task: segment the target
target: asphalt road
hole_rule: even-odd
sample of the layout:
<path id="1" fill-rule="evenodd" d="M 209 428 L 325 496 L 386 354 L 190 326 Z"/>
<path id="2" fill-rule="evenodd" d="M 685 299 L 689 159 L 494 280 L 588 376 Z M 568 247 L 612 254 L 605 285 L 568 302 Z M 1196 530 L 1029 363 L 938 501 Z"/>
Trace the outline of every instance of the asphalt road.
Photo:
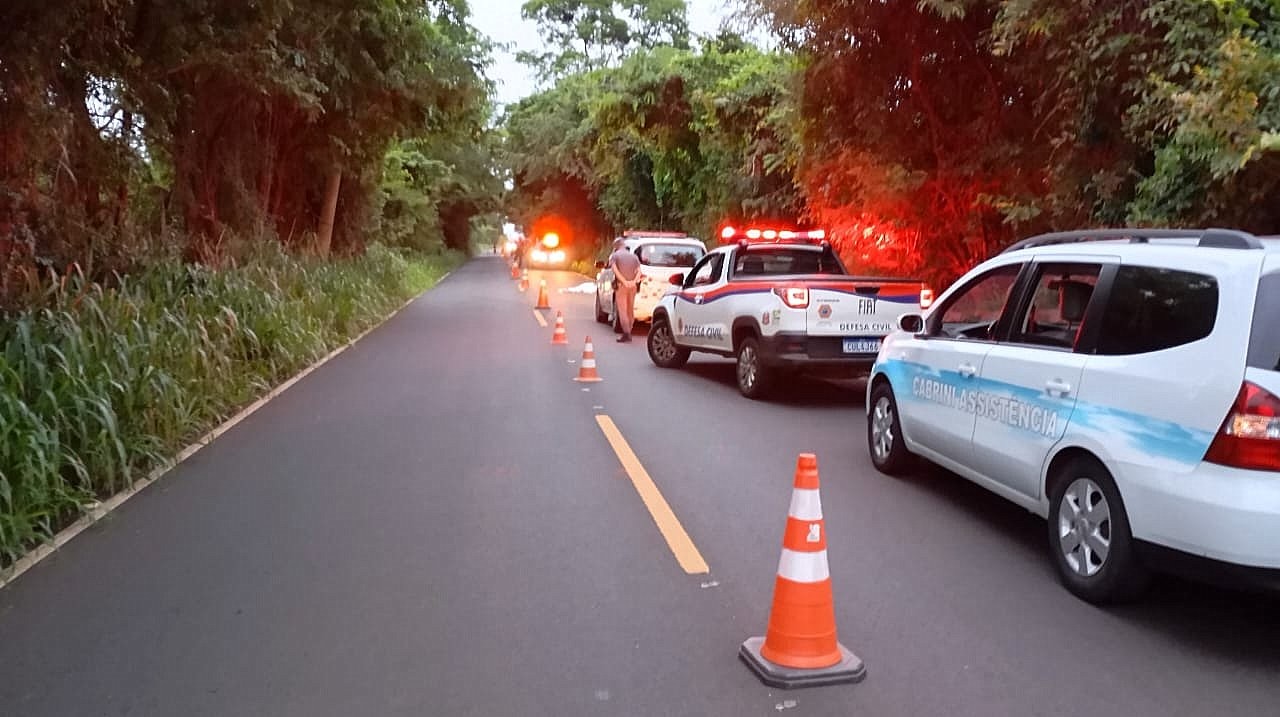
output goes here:
<path id="1" fill-rule="evenodd" d="M 532 310 L 538 284 L 520 294 L 499 259 L 474 259 L 387 324 L 276 399 L 0 593 L 0 716 L 87 715 L 763 715 L 1276 715 L 1280 698 L 1280 601 L 1165 578 L 1143 604 L 1101 611 L 1061 590 L 1042 551 L 1044 527 L 1037 519 L 941 470 L 892 481 L 868 464 L 860 387 L 801 382 L 774 404 L 747 401 L 733 387 L 731 362 L 696 356 L 687 369 L 666 372 L 649 363 L 642 341 L 617 346 L 609 329 L 593 322 L 590 297 L 556 291 L 583 279 L 566 273 L 547 273 L 553 307 L 566 315 L 570 346 L 555 348 Z M 866 661 L 869 677 L 861 684 L 789 691 L 766 688 L 735 656 L 741 641 L 764 630 L 797 453 L 818 454 L 841 641 Z M 653 480 L 711 572 L 691 575 L 682 569 L 596 422 L 609 415 Z M 585 333 L 593 336 L 602 383 L 574 383 Z"/>

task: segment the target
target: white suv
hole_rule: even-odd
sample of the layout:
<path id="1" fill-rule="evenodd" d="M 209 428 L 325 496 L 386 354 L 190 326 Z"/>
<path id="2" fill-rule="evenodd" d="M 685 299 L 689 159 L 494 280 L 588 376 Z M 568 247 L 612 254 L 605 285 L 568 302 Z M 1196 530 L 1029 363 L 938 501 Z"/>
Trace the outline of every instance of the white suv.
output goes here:
<path id="1" fill-rule="evenodd" d="M 1148 230 L 1118 229 L 1044 235 L 1022 241 L 970 271 L 938 298 L 926 315 L 907 314 L 884 343 L 868 383 L 868 441 L 873 465 L 889 475 L 905 472 L 915 455 L 924 457 L 1047 519 L 1051 555 L 1066 588 L 1092 603 L 1136 597 L 1145 585 L 1149 567 L 1227 568 L 1231 578 L 1260 578 L 1269 588 L 1280 584 L 1280 238 L 1261 238 L 1230 230 Z"/>
<path id="2" fill-rule="evenodd" d="M 679 233 L 626 231 L 622 237 L 627 251 L 635 253 L 640 261 L 640 271 L 643 279 L 634 301 L 634 321 L 649 322 L 660 299 L 671 288 L 669 280 L 672 276 L 687 272 L 707 253 L 704 241 Z M 605 262 L 597 262 L 595 313 L 597 322 L 612 324 L 616 332 L 620 330 L 614 297 L 613 271 L 605 267 Z"/>

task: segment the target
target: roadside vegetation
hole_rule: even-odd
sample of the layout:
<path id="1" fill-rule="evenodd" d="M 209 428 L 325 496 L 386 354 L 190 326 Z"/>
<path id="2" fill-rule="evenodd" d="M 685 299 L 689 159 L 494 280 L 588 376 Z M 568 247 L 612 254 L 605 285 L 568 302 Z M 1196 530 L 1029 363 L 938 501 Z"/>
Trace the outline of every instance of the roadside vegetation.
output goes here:
<path id="1" fill-rule="evenodd" d="M 711 240 L 720 222 L 806 222 L 825 228 L 853 270 L 921 276 L 939 287 L 1016 239 L 1035 232 L 1105 225 L 1229 226 L 1268 234 L 1280 230 L 1280 6 L 1271 0 L 1157 1 L 1145 3 L 1082 3 L 1075 0 L 891 0 L 886 2 L 742 0 L 736 27 L 769 32 L 770 50 L 759 49 L 728 29 L 711 38 L 689 36 L 682 0 L 530 0 L 524 11 L 563 52 L 535 59 L 545 78 L 544 88 L 508 111 L 504 154 L 515 182 L 508 211 L 524 223 L 556 211 L 593 242 L 628 227 L 686 231 Z"/>
<path id="2" fill-rule="evenodd" d="M 471 26 L 465 0 L 266 0 L 249 4 L 175 0 L 74 0 L 49 4 L 22 0 L 0 6 L 0 264 L 0 567 L 77 517 L 90 504 L 120 490 L 258 395 L 372 325 L 435 282 L 498 225 L 502 183 L 493 161 L 492 87 L 484 75 L 491 49 Z"/>

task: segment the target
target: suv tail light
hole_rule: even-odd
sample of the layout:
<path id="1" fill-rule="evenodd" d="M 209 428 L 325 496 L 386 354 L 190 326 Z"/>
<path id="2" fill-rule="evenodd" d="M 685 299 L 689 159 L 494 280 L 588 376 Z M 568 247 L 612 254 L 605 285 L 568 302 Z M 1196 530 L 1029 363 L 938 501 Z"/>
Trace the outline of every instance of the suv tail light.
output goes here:
<path id="1" fill-rule="evenodd" d="M 1253 383 L 1245 381 L 1220 430 L 1211 444 L 1205 456 L 1206 461 L 1237 468 L 1280 471 L 1280 398 Z"/>
<path id="2" fill-rule="evenodd" d="M 934 294 L 931 288 L 926 287 L 921 289 L 919 299 L 919 306 L 921 310 L 929 309 L 934 300 Z"/>
<path id="3" fill-rule="evenodd" d="M 807 287 L 788 287 L 786 288 L 775 288 L 774 293 L 778 295 L 789 308 L 803 309 L 808 307 L 809 303 L 809 292 Z"/>

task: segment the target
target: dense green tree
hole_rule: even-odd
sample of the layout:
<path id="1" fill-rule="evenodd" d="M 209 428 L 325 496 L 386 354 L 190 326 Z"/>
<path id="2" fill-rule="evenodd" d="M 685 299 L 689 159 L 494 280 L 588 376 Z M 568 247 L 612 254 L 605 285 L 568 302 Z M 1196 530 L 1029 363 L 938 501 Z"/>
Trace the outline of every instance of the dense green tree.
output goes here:
<path id="1" fill-rule="evenodd" d="M 250 4 L 194 0 L 76 0 L 56 4 L 16 0 L 0 10 L 0 174 L 0 294 L 39 263 L 60 267 L 71 262 L 118 269 L 139 254 L 126 238 L 158 234 L 172 227 L 186 232 L 185 250 L 189 258 L 217 262 L 233 240 L 275 233 L 288 245 L 324 253 L 359 249 L 380 205 L 379 186 L 387 153 L 397 142 L 423 140 L 415 147 L 451 168 L 441 182 L 454 188 L 431 187 L 432 206 L 451 246 L 465 246 L 470 217 L 494 203 L 496 184 L 474 175 L 492 170 L 486 154 L 490 85 L 483 76 L 489 46 L 468 24 L 465 0 L 264 0 Z"/>
<path id="2" fill-rule="evenodd" d="M 686 48 L 689 42 L 686 0 L 527 0 L 522 7 L 522 17 L 536 22 L 541 37 L 552 50 L 544 53 L 521 52 L 520 59 L 537 68 L 543 78 L 552 78 L 614 66 L 631 53 L 663 46 Z"/>

